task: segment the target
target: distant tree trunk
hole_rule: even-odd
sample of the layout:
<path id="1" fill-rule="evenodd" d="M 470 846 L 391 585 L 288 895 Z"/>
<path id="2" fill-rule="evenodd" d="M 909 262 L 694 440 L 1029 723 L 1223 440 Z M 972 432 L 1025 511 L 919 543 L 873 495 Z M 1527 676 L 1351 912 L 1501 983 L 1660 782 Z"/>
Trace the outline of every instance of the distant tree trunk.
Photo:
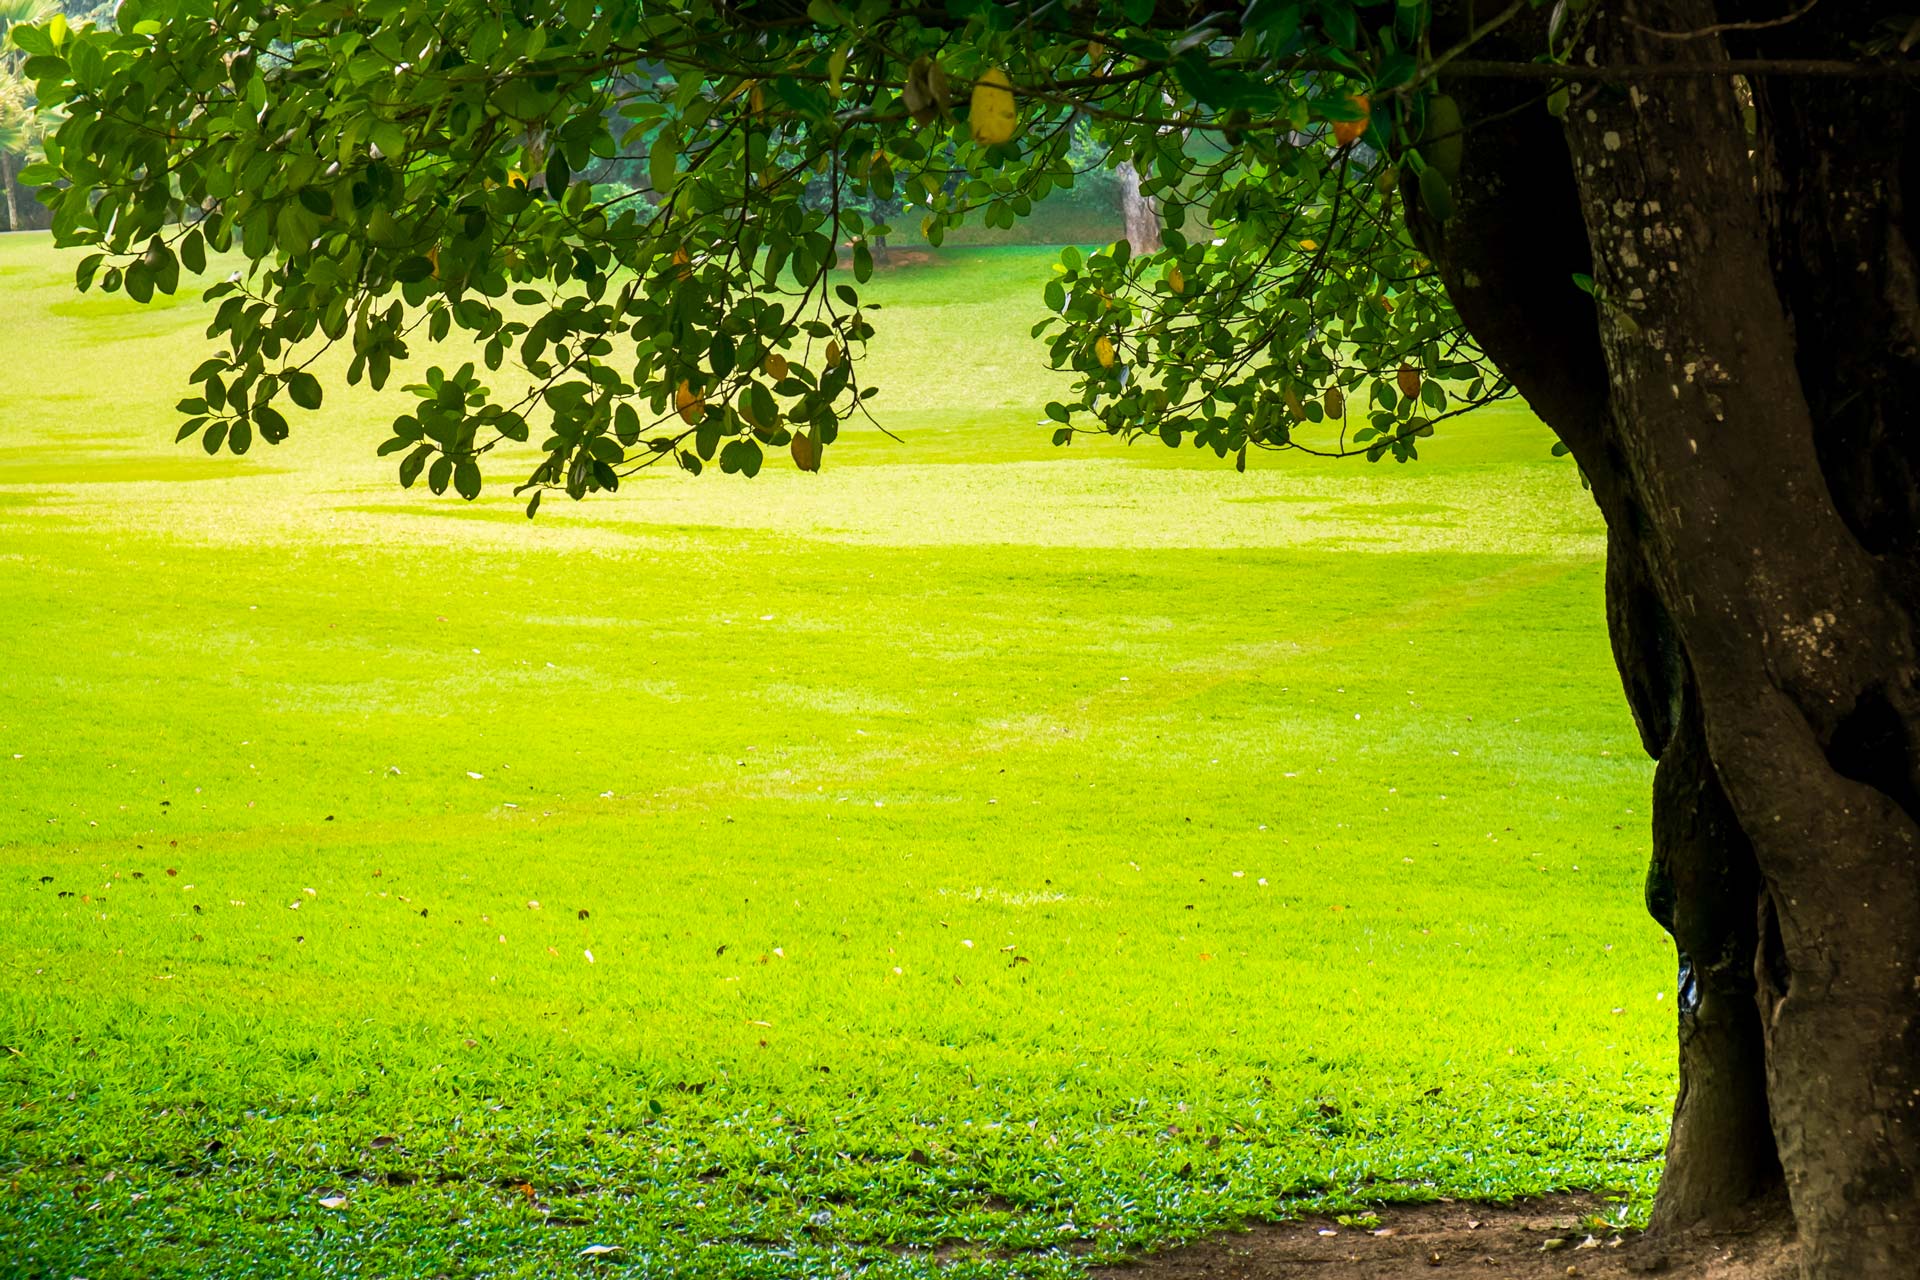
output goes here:
<path id="1" fill-rule="evenodd" d="M 1666 1229 L 1725 1221 L 1788 1197 L 1807 1280 L 1910 1280 L 1920 1260 L 1920 632 L 1920 273 L 1908 178 L 1920 183 L 1912 93 L 1893 80 L 1835 88 L 1781 77 L 1756 82 L 1757 139 L 1727 78 L 1694 74 L 1595 88 L 1556 122 L 1525 87 L 1459 79 L 1448 86 L 1472 121 L 1454 216 L 1442 226 L 1415 212 L 1415 234 L 1436 263 L 1469 330 L 1573 452 L 1609 525 L 1608 619 L 1628 701 L 1656 767 L 1647 904 L 1677 943 L 1680 1083 L 1654 1225 Z M 1844 57 L 1898 6 L 1863 0 L 1819 23 L 1712 36 L 1737 7 L 1704 0 L 1619 0 L 1599 11 L 1580 61 L 1603 66 L 1753 57 Z M 1505 28 L 1488 56 L 1527 58 L 1545 46 L 1544 15 Z M 1471 20 L 1464 0 L 1443 17 L 1458 28 Z M 1595 299 L 1572 287 L 1576 272 L 1594 278 Z"/>
<path id="2" fill-rule="evenodd" d="M 15 162 L 12 154 L 0 152 L 0 187 L 4 187 L 7 218 L 7 229 L 11 231 L 20 229 L 20 215 L 15 188 Z"/>
<path id="3" fill-rule="evenodd" d="M 1130 162 L 1122 162 L 1115 170 L 1119 185 L 1125 238 L 1136 255 L 1159 250 L 1162 246 L 1159 203 L 1156 198 L 1141 195 L 1139 174 Z"/>

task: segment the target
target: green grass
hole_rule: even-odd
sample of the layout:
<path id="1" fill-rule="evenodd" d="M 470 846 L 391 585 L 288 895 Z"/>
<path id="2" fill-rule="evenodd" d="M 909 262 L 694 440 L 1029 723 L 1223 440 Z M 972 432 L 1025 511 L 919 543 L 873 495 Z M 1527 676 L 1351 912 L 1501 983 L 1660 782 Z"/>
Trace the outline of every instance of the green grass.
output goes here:
<path id="1" fill-rule="evenodd" d="M 1066 1276 L 1105 1256 L 1300 1207 L 1604 1186 L 1645 1203 L 1671 1091 L 1668 949 L 1639 906 L 1648 777 L 1605 650 L 1598 517 L 1523 410 L 1463 422 L 1414 467 L 1257 459 L 1246 475 L 1192 450 L 1050 447 L 1034 421 L 1051 385 L 1027 339 L 1048 251 L 970 250 L 885 277 L 877 376 L 896 441 L 853 431 L 815 477 L 773 467 L 754 481 L 662 475 L 527 524 L 502 483 L 473 505 L 398 490 L 372 449 L 395 399 L 338 394 L 281 449 L 216 460 L 171 445 L 170 406 L 200 344 L 197 302 L 155 311 L 68 294 L 66 262 L 35 236 L 0 241 L 0 335 L 14 358 L 0 428 L 0 1237 L 0 1273 L 9 1276 Z"/>

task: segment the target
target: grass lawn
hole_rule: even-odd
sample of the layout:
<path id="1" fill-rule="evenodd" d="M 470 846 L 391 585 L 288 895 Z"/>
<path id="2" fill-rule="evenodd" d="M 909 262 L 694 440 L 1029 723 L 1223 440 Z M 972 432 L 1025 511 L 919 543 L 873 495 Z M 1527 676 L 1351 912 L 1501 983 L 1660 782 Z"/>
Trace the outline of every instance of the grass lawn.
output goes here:
<path id="1" fill-rule="evenodd" d="M 1645 1204 L 1672 1090 L 1669 949 L 1640 906 L 1648 774 L 1606 654 L 1599 518 L 1541 427 L 1518 408 L 1454 424 L 1415 466 L 1256 458 L 1246 474 L 1190 449 L 1052 446 L 1035 420 L 1051 385 L 1028 338 L 1050 250 L 969 250 L 886 275 L 875 364 L 894 440 L 850 431 L 816 477 L 773 466 L 754 481 L 663 473 L 528 524 L 502 482 L 471 504 L 398 489 L 374 449 L 399 397 L 336 393 L 279 448 L 215 460 L 172 442 L 172 404 L 199 352 L 202 308 L 71 295 L 68 262 L 34 235 L 0 240 L 0 340 L 10 355 L 0 448 L 0 1276 L 1070 1276 L 1092 1259 L 1299 1207 L 1604 1186 Z"/>

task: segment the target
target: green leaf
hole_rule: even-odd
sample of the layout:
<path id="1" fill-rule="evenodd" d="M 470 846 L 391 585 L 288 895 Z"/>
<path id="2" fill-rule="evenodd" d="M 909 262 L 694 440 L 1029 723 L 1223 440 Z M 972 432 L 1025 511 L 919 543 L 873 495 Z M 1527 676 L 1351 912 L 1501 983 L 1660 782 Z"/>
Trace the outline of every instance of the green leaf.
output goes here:
<path id="1" fill-rule="evenodd" d="M 708 365 L 716 378 L 723 379 L 729 375 L 735 367 L 736 348 L 733 338 L 723 331 L 716 331 L 710 343 L 708 353 Z"/>
<path id="2" fill-rule="evenodd" d="M 431 446 L 422 445 L 400 462 L 398 472 L 399 481 L 403 487 L 410 488 L 414 484 L 432 453 Z"/>
<path id="3" fill-rule="evenodd" d="M 403 159 L 407 149 L 407 137 L 400 125 L 388 120 L 378 119 L 371 124 L 368 131 L 369 140 L 380 152 L 383 157 L 390 160 Z"/>
<path id="4" fill-rule="evenodd" d="M 291 399 L 302 408 L 315 411 L 321 407 L 323 396 L 321 384 L 315 376 L 302 370 L 286 370 L 282 376 Z"/>
<path id="5" fill-rule="evenodd" d="M 671 192 L 678 176 L 677 167 L 680 149 L 679 133 L 668 125 L 659 131 L 649 152 L 648 165 L 649 183 L 653 191 L 663 196 Z"/>
<path id="6" fill-rule="evenodd" d="M 756 424 L 765 428 L 771 428 L 779 423 L 780 417 L 776 403 L 773 396 L 766 386 L 756 381 L 749 384 L 747 395 L 751 419 Z"/>
<path id="7" fill-rule="evenodd" d="M 148 266 L 144 260 L 134 262 L 127 267 L 124 280 L 127 293 L 134 301 L 144 304 L 151 300 L 154 290 L 154 277 L 152 268 Z"/>
<path id="8" fill-rule="evenodd" d="M 613 417 L 616 438 L 624 445 L 630 447 L 637 442 L 641 429 L 638 413 L 630 403 L 623 401 L 616 406 Z"/>
<path id="9" fill-rule="evenodd" d="M 16 23 L 8 30 L 7 37 L 16 48 L 30 55 L 53 55 L 56 51 L 56 44 L 51 38 L 48 31 L 25 23 Z"/>
<path id="10" fill-rule="evenodd" d="M 271 444 L 276 444 L 286 439 L 289 433 L 289 428 L 284 416 L 270 405 L 259 405 L 252 412 L 252 416 L 260 431 L 262 439 Z"/>
<path id="11" fill-rule="evenodd" d="M 179 279 L 179 262 L 172 250 L 155 237 L 145 257 L 154 274 L 155 286 L 160 293 L 171 296 L 177 291 Z"/>
<path id="12" fill-rule="evenodd" d="M 762 451 L 757 443 L 749 439 L 736 439 L 728 443 L 720 452 L 720 460 L 722 471 L 730 474 L 738 472 L 750 478 L 758 474 L 763 461 Z"/>

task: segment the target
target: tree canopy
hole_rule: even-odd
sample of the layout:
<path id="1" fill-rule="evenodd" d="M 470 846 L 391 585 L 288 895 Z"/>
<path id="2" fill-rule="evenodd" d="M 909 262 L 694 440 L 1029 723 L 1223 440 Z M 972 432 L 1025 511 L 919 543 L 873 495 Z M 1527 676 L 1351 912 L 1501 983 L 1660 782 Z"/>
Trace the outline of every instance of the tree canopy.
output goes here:
<path id="1" fill-rule="evenodd" d="M 773 449 L 808 471 L 882 389 L 864 381 L 860 357 L 885 320 L 861 300 L 886 212 L 899 207 L 933 244 L 963 220 L 1004 228 L 1076 179 L 1075 129 L 1091 129 L 1113 164 L 1132 163 L 1166 218 L 1164 251 L 1135 257 L 1123 241 L 1087 254 L 1069 248 L 1046 289 L 1045 358 L 1074 374 L 1068 398 L 1046 406 L 1061 444 L 1082 430 L 1196 443 L 1222 454 L 1294 446 L 1299 423 L 1337 422 L 1311 446 L 1409 460 L 1437 421 L 1508 390 L 1468 341 L 1403 220 L 1402 189 L 1444 218 L 1458 162 L 1462 122 L 1440 83 L 1452 51 L 1431 46 L 1425 4 L 1330 0 L 1214 7 L 1144 3 L 734 4 L 718 0 L 609 6 L 578 0 L 278 4 L 124 0 L 114 30 L 55 19 L 16 33 L 41 103 L 66 117 L 24 179 L 41 184 L 60 243 L 92 246 L 77 280 L 144 301 L 235 250 L 243 267 L 211 288 L 217 352 L 193 371 L 180 432 L 216 453 L 286 437 L 290 405 L 312 410 L 325 395 L 314 362 L 333 343 L 351 348 L 348 380 L 380 387 L 409 359 L 425 364 L 382 452 L 398 455 L 400 480 L 474 497 L 497 447 L 531 439 L 544 454 L 520 488 L 582 496 L 660 461 L 754 475 Z M 479 359 L 449 359 L 424 342 L 464 336 Z"/>

